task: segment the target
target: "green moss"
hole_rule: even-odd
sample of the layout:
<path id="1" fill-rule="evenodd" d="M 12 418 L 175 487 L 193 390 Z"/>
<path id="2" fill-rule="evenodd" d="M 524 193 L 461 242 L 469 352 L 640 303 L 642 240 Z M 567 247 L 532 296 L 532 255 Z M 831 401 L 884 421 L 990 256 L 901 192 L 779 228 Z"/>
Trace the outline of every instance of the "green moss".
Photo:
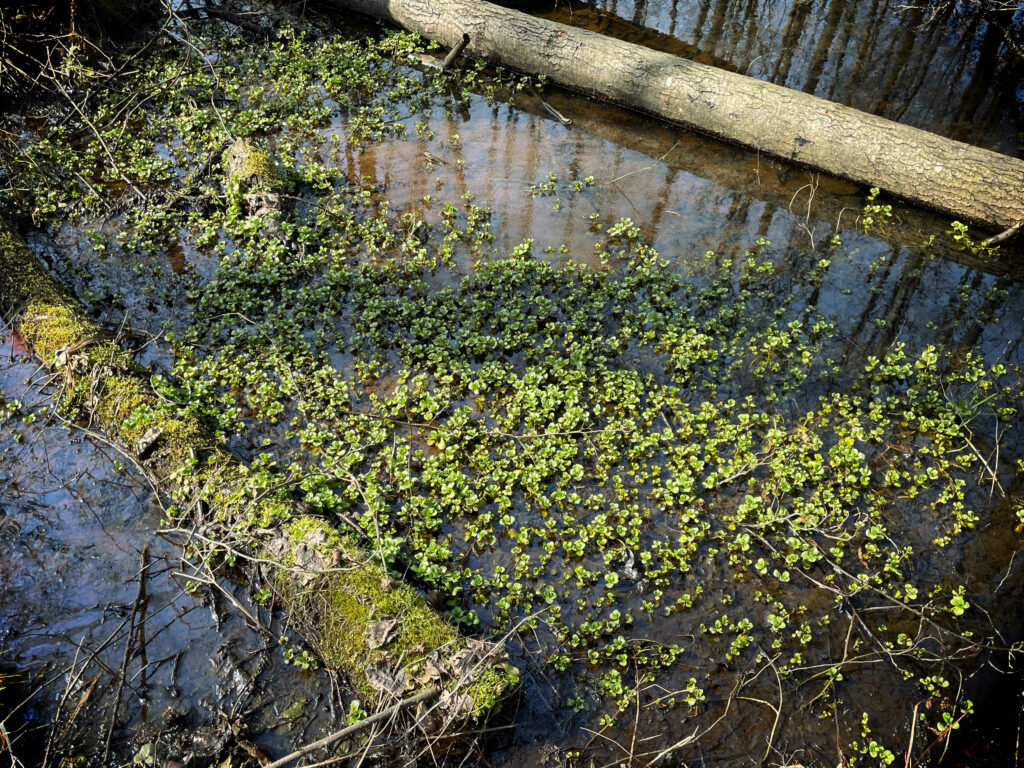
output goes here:
<path id="1" fill-rule="evenodd" d="M 152 391 L 145 373 L 137 367 L 131 354 L 113 342 L 103 339 L 103 329 L 85 313 L 84 309 L 45 271 L 22 240 L 7 223 L 0 221 L 0 304 L 18 312 L 17 327 L 28 345 L 41 357 L 63 372 L 67 378 L 65 405 L 76 411 L 83 410 L 112 436 L 131 450 L 148 429 L 158 427 L 161 431 L 159 448 L 151 463 L 155 475 L 162 480 L 172 473 L 198 449 L 210 449 L 214 443 L 207 429 L 194 417 L 167 406 Z M 62 351 L 67 351 L 65 358 L 56 357 Z"/>
<path id="2" fill-rule="evenodd" d="M 129 372 L 112 374 L 103 378 L 95 388 L 100 394 L 90 411 L 98 424 L 130 450 L 151 430 L 156 429 L 160 432 L 156 448 L 148 462 L 152 473 L 162 482 L 176 475 L 197 453 L 215 450 L 216 443 L 208 428 L 194 416 L 162 401 L 154 394 L 147 381 Z M 89 381 L 89 377 L 82 377 L 84 381 Z"/>
<path id="3" fill-rule="evenodd" d="M 341 544 L 339 534 L 321 518 L 310 515 L 300 515 L 288 523 L 284 528 L 285 533 L 290 543 L 294 546 L 303 543 L 314 541 L 325 556 L 329 560 L 333 549 Z"/>
<path id="4" fill-rule="evenodd" d="M 38 262 L 9 222 L 0 217 L 0 281 L 0 296 L 8 306 L 21 309 L 28 304 L 30 298 L 41 306 L 55 304 L 65 306 L 73 305 L 70 297 L 59 284 L 54 282 Z"/>
<path id="5" fill-rule="evenodd" d="M 18 328 L 25 340 L 43 359 L 49 359 L 57 350 L 100 335 L 101 329 L 60 285 L 50 277 L 9 223 L 0 218 L 0 303 L 5 308 L 14 311 L 20 318 Z"/>
<path id="6" fill-rule="evenodd" d="M 366 672 L 380 666 L 397 671 L 398 665 L 407 672 L 410 686 L 422 682 L 427 658 L 440 651 L 442 660 L 451 658 L 467 647 L 467 640 L 428 606 L 420 593 L 405 583 L 393 579 L 381 563 L 316 516 L 302 515 L 283 526 L 288 548 L 283 558 L 273 548 L 268 554 L 290 567 L 309 567 L 311 562 L 331 563 L 336 557 L 340 562 L 337 568 L 311 579 L 285 570 L 276 573 L 276 589 L 292 620 L 309 629 L 326 663 L 344 671 L 362 697 L 371 698 L 377 694 Z M 472 697 L 474 717 L 487 712 L 518 683 L 518 671 L 508 664 L 501 666 L 482 666 L 479 674 L 467 681 L 450 674 L 443 681 L 445 686 Z M 367 640 L 374 621 L 395 621 L 386 641 L 376 646 Z"/>
<path id="7" fill-rule="evenodd" d="M 403 666 L 413 666 L 435 650 L 443 649 L 448 656 L 465 647 L 465 641 L 454 628 L 427 606 L 422 596 L 408 585 L 392 579 L 380 562 L 345 538 L 319 518 L 303 514 L 284 526 L 290 549 L 283 559 L 287 566 L 303 565 L 296 561 L 295 552 L 303 545 L 314 550 L 322 562 L 331 563 L 337 550 L 342 564 L 337 569 L 305 582 L 284 570 L 278 573 L 276 586 L 291 617 L 313 629 L 319 650 L 328 664 L 343 670 L 364 697 L 375 695 L 365 672 L 377 664 L 401 660 Z M 394 618 L 398 621 L 390 640 L 375 649 L 366 641 L 371 622 Z"/>
<path id="8" fill-rule="evenodd" d="M 98 333 L 98 327 L 79 312 L 63 304 L 33 302 L 25 310 L 20 328 L 25 339 L 42 358 L 48 359 L 58 350 L 68 347 Z"/>
<path id="9" fill-rule="evenodd" d="M 248 139 L 239 139 L 225 153 L 225 162 L 228 173 L 228 181 L 243 187 L 260 188 L 273 192 L 282 186 L 282 180 L 277 167 L 268 151 Z"/>
<path id="10" fill-rule="evenodd" d="M 122 424 L 127 439 L 138 439 L 147 425 L 141 425 L 135 430 L 127 423 L 128 419 L 144 408 L 152 408 L 157 400 L 152 393 L 144 389 L 141 381 L 135 377 L 111 376 L 104 383 L 104 392 L 96 407 L 96 414 L 104 424 Z"/>

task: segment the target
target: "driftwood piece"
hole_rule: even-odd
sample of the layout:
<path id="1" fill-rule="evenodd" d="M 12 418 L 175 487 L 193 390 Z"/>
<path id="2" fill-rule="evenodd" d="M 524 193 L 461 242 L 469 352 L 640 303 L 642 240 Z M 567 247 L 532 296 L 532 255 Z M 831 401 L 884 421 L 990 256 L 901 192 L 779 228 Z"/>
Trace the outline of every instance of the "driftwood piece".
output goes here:
<path id="1" fill-rule="evenodd" d="M 447 70 L 454 62 L 470 42 L 470 36 L 464 33 L 460 39 L 444 59 L 442 64 L 442 68 Z"/>
<path id="2" fill-rule="evenodd" d="M 469 33 L 466 54 L 530 74 L 543 74 L 556 84 L 614 102 L 782 159 L 869 186 L 877 186 L 894 195 L 954 217 L 996 228 L 1010 227 L 1024 218 L 1024 161 L 945 138 L 810 95 L 591 32 L 528 15 L 481 0 L 447 0 L 441 4 L 422 0 L 328 0 L 329 5 L 387 20 L 451 48 Z"/>

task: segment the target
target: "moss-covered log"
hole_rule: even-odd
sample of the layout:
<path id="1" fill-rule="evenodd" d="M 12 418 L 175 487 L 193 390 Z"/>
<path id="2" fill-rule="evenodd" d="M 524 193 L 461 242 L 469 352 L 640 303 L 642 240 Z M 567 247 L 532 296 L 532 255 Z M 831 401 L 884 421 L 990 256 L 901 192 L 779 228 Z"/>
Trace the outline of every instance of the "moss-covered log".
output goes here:
<path id="1" fill-rule="evenodd" d="M 255 470 L 242 464 L 220 445 L 213 431 L 186 407 L 164 400 L 152 389 L 150 373 L 136 364 L 131 353 L 122 348 L 44 268 L 9 224 L 0 219 L 0 308 L 34 352 L 62 382 L 61 406 L 100 429 L 137 460 L 175 501 L 190 523 L 216 522 L 229 528 L 231 541 L 240 542 L 261 561 L 274 563 L 271 577 L 284 606 L 301 627 L 308 628 L 328 664 L 342 671 L 368 701 L 381 692 L 386 700 L 422 686 L 439 684 L 446 690 L 440 700 L 452 717 L 484 714 L 517 683 L 517 671 L 506 663 L 504 647 L 466 638 L 429 607 L 416 589 L 391 577 L 383 564 L 288 493 L 269 493 Z"/>
<path id="2" fill-rule="evenodd" d="M 471 39 L 464 54 L 534 75 L 545 75 L 556 83 L 776 157 L 869 186 L 876 186 L 905 199 L 956 217 L 1001 229 L 1024 220 L 1024 161 L 945 138 L 810 95 L 585 30 L 534 17 L 481 0 L 447 0 L 442 4 L 421 0 L 328 0 L 331 5 L 388 20 L 451 48 L 467 33 Z"/>

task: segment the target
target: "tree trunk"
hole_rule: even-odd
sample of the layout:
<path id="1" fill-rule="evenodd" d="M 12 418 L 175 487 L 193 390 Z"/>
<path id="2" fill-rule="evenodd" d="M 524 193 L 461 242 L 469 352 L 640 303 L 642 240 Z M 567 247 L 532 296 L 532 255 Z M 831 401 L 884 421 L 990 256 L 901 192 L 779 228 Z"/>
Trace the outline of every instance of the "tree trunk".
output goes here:
<path id="1" fill-rule="evenodd" d="M 327 0 L 332 5 L 388 20 L 451 48 L 467 34 L 471 37 L 465 54 L 530 74 L 544 75 L 561 86 L 602 98 L 779 158 L 870 186 L 955 217 L 996 228 L 1010 227 L 1024 219 L 1024 161 L 958 142 L 793 90 L 512 10 L 479 0 Z"/>

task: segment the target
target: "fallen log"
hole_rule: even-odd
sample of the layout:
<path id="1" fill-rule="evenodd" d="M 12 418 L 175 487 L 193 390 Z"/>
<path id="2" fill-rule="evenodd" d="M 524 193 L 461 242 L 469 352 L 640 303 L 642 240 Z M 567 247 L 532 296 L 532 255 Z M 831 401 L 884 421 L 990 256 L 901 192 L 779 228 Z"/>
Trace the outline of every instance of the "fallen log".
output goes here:
<path id="1" fill-rule="evenodd" d="M 544 75 L 555 83 L 791 162 L 869 186 L 876 186 L 893 195 L 960 219 L 1002 230 L 1024 219 L 1024 161 L 943 137 L 800 92 L 478 0 L 327 0 L 329 5 L 385 19 L 452 49 L 468 34 L 470 39 L 463 54 L 534 75 Z"/>
<path id="2" fill-rule="evenodd" d="M 518 684 L 518 672 L 506 662 L 505 646 L 463 636 L 410 585 L 392 578 L 382 563 L 364 551 L 355 538 L 329 524 L 303 500 L 288 492 L 270 493 L 249 468 L 223 447 L 210 427 L 189 408 L 160 397 L 152 386 L 152 371 L 143 368 L 40 263 L 11 225 L 0 216 L 0 312 L 59 382 L 58 403 L 65 413 L 102 430 L 180 509 L 168 515 L 189 526 L 194 540 L 204 540 L 217 550 L 240 556 L 267 576 L 291 621 L 306 630 L 328 665 L 343 672 L 363 700 L 402 698 L 408 688 L 439 685 L 442 710 L 451 723 L 486 714 Z M 208 526 L 219 534 L 211 539 L 203 535 Z"/>

